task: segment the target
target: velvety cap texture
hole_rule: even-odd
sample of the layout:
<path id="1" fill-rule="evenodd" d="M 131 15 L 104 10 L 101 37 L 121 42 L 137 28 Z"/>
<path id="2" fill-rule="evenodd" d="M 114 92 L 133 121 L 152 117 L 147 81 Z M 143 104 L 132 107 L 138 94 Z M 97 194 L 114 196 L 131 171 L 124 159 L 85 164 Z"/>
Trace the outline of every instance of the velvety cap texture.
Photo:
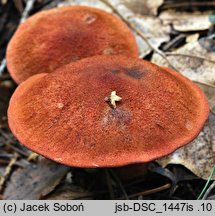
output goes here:
<path id="1" fill-rule="evenodd" d="M 48 73 L 52 72 L 57 68 L 63 65 L 88 57 L 96 55 L 110 55 L 119 54 L 136 57 L 138 56 L 138 48 L 134 36 L 128 27 L 116 16 L 95 8 L 83 6 L 67 6 L 40 12 L 32 16 L 19 26 L 9 43 L 6 54 L 8 69 L 13 79 L 18 83 L 20 83 L 32 75 L 40 73 Z"/>
<path id="2" fill-rule="evenodd" d="M 87 58 L 65 66 L 50 74 L 39 74 L 28 79 L 17 88 L 11 99 L 8 112 L 9 124 L 12 131 L 21 143 L 30 149 L 46 157 L 69 166 L 84 167 L 112 167 L 141 162 L 147 162 L 166 155 L 180 147 L 192 141 L 200 132 L 208 116 L 209 108 L 206 97 L 197 85 L 175 71 L 159 67 L 147 61 L 121 56 L 97 56 Z M 116 102 L 115 108 L 106 100 L 114 92 L 122 99 Z"/>

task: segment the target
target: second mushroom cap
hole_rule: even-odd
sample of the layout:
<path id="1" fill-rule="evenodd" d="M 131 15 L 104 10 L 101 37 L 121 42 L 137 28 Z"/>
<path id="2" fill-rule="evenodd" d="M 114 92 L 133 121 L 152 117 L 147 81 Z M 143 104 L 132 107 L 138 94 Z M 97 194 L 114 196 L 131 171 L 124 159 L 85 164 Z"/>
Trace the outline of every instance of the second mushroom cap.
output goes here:
<path id="1" fill-rule="evenodd" d="M 32 75 L 40 73 L 48 73 L 52 72 L 57 68 L 68 63 L 73 62 L 88 57 L 96 55 L 110 55 L 119 54 L 136 57 L 138 56 L 138 48 L 134 36 L 128 27 L 120 19 L 113 15 L 104 11 L 94 8 L 83 6 L 67 6 L 40 12 L 32 16 L 19 26 L 17 30 L 9 43 L 6 54 L 8 70 L 13 78 L 17 83 L 20 83 Z"/>

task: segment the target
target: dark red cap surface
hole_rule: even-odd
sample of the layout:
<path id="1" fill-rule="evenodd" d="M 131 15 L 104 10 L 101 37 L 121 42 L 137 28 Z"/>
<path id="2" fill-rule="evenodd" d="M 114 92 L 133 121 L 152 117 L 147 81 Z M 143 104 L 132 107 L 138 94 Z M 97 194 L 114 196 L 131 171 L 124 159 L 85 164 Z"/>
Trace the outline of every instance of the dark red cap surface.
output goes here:
<path id="1" fill-rule="evenodd" d="M 209 109 L 207 99 L 199 87 L 183 76 L 174 71 L 161 68 L 146 61 L 120 56 L 95 56 L 64 66 L 53 73 L 34 76 L 22 83 L 16 90 L 11 99 L 8 114 L 10 128 L 14 134 L 25 146 L 46 157 L 69 166 L 86 167 L 103 167 L 120 166 L 132 163 L 147 162 L 163 156 L 192 141 L 199 133 L 208 117 Z M 123 99 L 116 103 L 115 110 L 104 100 L 113 91 Z"/>
<path id="2" fill-rule="evenodd" d="M 119 54 L 136 57 L 138 56 L 138 48 L 134 36 L 128 27 L 117 17 L 98 9 L 82 6 L 67 6 L 37 13 L 20 25 L 9 43 L 7 50 L 7 64 L 10 74 L 17 83 L 20 83 L 33 75 L 39 73 L 48 73 L 52 72 L 57 68 L 70 62 L 96 55 L 108 55 Z"/>

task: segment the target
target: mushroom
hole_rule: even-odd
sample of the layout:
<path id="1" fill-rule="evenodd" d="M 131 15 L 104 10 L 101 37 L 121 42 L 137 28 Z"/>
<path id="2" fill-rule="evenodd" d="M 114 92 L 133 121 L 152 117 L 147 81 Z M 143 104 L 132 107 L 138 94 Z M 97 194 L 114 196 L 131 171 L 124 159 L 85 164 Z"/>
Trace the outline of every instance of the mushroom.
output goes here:
<path id="1" fill-rule="evenodd" d="M 67 6 L 37 13 L 20 25 L 8 45 L 6 55 L 8 69 L 13 79 L 18 83 L 20 83 L 33 75 L 39 73 L 50 73 L 61 66 L 80 59 L 96 55 L 108 55 L 121 54 L 127 56 L 138 57 L 138 48 L 134 36 L 128 27 L 120 19 L 113 15 L 98 9 L 84 6 Z"/>
<path id="2" fill-rule="evenodd" d="M 134 163 L 148 162 L 168 154 L 190 142 L 199 134 L 208 116 L 209 108 L 207 100 L 200 88 L 188 79 L 173 70 L 167 70 L 146 61 L 124 56 L 104 56 L 100 55 L 88 58 L 66 65 L 49 74 L 39 74 L 28 79 L 18 86 L 10 101 L 8 113 L 9 125 L 13 133 L 21 143 L 33 151 L 53 160 L 69 166 L 88 168 L 99 167 L 116 167 Z M 116 98 L 114 106 L 106 98 Z"/>

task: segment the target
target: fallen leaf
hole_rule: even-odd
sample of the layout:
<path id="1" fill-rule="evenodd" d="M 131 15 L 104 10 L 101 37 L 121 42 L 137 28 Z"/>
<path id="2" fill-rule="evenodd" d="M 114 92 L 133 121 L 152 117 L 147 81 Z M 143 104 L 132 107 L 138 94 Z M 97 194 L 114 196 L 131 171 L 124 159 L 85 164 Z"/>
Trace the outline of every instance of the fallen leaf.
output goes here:
<path id="1" fill-rule="evenodd" d="M 164 24 L 172 24 L 174 29 L 181 32 L 197 31 L 201 31 L 209 29 L 212 25 L 212 24 L 209 19 L 209 13 L 192 12 L 192 13 L 183 12 L 179 12 L 172 10 L 168 10 L 163 12 L 158 17 L 162 20 Z"/>
<path id="2" fill-rule="evenodd" d="M 162 24 L 160 19 L 147 16 L 141 16 L 141 18 L 136 16 L 131 17 L 127 18 L 129 22 L 133 23 L 141 32 L 143 32 L 148 41 L 153 47 L 158 48 L 162 43 L 167 42 L 170 40 L 169 34 L 170 30 L 170 26 L 168 25 L 164 25 Z M 138 48 L 139 46 L 139 51 L 141 55 L 141 57 L 144 57 L 151 52 L 151 48 L 138 36 L 136 36 L 138 42 L 139 39 Z"/>
<path id="3" fill-rule="evenodd" d="M 64 176 L 65 176 L 69 169 L 68 167 L 61 165 L 44 158 L 40 157 L 40 158 L 37 164 L 29 164 L 24 168 L 20 168 L 15 171 L 12 175 L 9 182 L 7 184 L 3 195 L 4 199 L 9 200 L 30 200 L 34 199 L 37 200 L 42 198 L 46 195 L 50 193 L 60 182 Z"/>
<path id="4" fill-rule="evenodd" d="M 201 43 L 206 38 L 189 43 L 180 48 L 176 50 L 173 54 L 184 54 L 189 56 L 178 55 L 168 56 L 168 58 L 174 66 L 179 71 L 184 75 L 191 79 L 196 81 L 205 83 L 209 85 L 199 84 L 200 86 L 207 96 L 209 101 L 212 112 L 214 112 L 215 106 L 215 88 L 210 85 L 215 85 L 215 75 L 214 71 L 215 63 L 215 53 L 211 52 L 205 47 Z M 189 169 L 198 176 L 207 179 L 214 165 L 215 161 L 215 116 L 211 114 L 207 123 L 202 131 L 198 137 L 191 143 L 186 146 L 181 148 L 170 155 L 166 157 L 159 160 L 159 163 L 165 166 L 172 163 L 179 164 L 183 165 Z M 157 54 L 154 54 L 151 61 L 162 66 L 168 66 L 165 60 Z M 201 57 L 200 58 L 192 57 L 193 56 Z"/>
<path id="5" fill-rule="evenodd" d="M 195 81 L 202 82 L 208 84 L 215 85 L 215 74 L 214 70 L 215 64 L 215 54 L 214 52 L 210 52 L 205 48 L 201 46 L 199 41 L 195 41 L 195 42 L 188 43 L 183 46 L 184 47 L 179 48 L 173 52 L 172 53 L 168 53 L 168 58 L 169 60 L 176 69 L 185 76 Z M 168 68 L 168 65 L 164 59 L 159 55 L 155 53 L 152 58 L 152 62 L 161 66 L 167 66 Z"/>
<path id="6" fill-rule="evenodd" d="M 106 4 L 99 0 L 89 0 L 91 1 L 85 0 L 63 0 L 65 1 L 60 1 L 58 4 L 59 7 L 63 6 L 74 5 L 90 6 L 93 7 L 104 10 L 104 11 L 108 12 L 112 12 L 112 9 L 106 5 Z"/>
<path id="7" fill-rule="evenodd" d="M 199 37 L 199 33 L 195 33 L 195 34 L 188 35 L 186 38 L 186 43 L 189 43 L 198 41 Z"/>
<path id="8" fill-rule="evenodd" d="M 121 2 L 125 4 L 126 8 L 127 7 L 131 10 L 136 14 L 147 15 L 152 15 L 156 16 L 158 11 L 159 6 L 161 6 L 163 4 L 164 0 L 155 0 L 157 1 L 151 0 L 121 0 Z"/>
<path id="9" fill-rule="evenodd" d="M 181 164 L 183 165 L 190 170 L 195 174 L 200 177 L 207 180 L 213 167 L 215 162 L 215 115 L 211 114 L 210 114 L 209 118 L 202 131 L 199 135 L 194 141 L 187 145 L 177 150 L 171 154 L 156 161 L 163 166 L 165 166 L 169 164 Z M 215 181 L 215 176 L 213 178 Z"/>
<path id="10" fill-rule="evenodd" d="M 81 199 L 83 196 L 83 199 L 86 199 L 86 197 L 89 197 L 93 195 L 92 193 L 88 192 L 81 188 L 77 186 L 70 184 L 66 183 L 62 185 L 61 185 L 58 187 L 51 193 L 44 198 L 44 199 L 49 200 L 68 200 Z"/>

